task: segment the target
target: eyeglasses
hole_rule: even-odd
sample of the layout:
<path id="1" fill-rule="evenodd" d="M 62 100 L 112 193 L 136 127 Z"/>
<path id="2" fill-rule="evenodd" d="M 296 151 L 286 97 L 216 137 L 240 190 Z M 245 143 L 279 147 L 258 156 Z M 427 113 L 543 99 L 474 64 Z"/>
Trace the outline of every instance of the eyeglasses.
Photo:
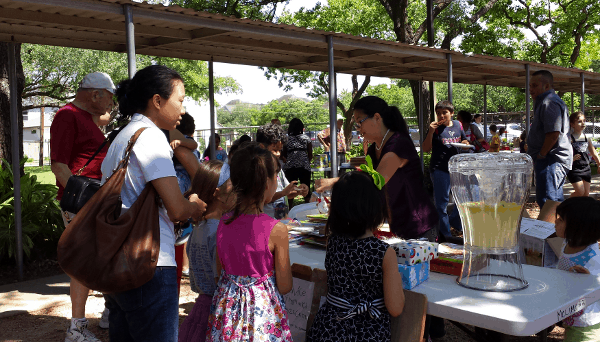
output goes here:
<path id="1" fill-rule="evenodd" d="M 368 117 L 366 117 L 359 121 L 354 123 L 354 125 L 353 125 L 355 129 L 359 129 L 362 125 L 363 122 L 368 119 L 372 117 L 366 116 Z"/>

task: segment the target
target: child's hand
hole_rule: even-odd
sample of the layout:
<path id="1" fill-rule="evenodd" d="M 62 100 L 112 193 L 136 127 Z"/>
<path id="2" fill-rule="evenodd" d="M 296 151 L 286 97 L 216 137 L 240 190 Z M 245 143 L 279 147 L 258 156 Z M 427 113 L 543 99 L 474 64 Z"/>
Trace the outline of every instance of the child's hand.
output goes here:
<path id="1" fill-rule="evenodd" d="M 581 159 L 581 155 L 579 154 L 575 154 L 573 157 L 573 159 L 574 161 L 579 160 Z"/>
<path id="2" fill-rule="evenodd" d="M 285 196 L 289 196 L 296 193 L 296 189 L 295 191 L 298 182 L 295 180 L 291 182 L 290 182 L 288 186 L 285 187 L 282 191 L 282 192 Z"/>
<path id="3" fill-rule="evenodd" d="M 575 265 L 568 270 L 577 273 L 586 274 L 590 274 L 590 271 L 584 267 L 579 265 Z"/>
<path id="4" fill-rule="evenodd" d="M 298 191 L 302 197 L 306 197 L 308 195 L 309 189 L 307 185 L 305 184 L 301 184 L 298 186 L 299 190 Z"/>
<path id="5" fill-rule="evenodd" d="M 192 219 L 196 221 L 199 221 L 206 210 L 207 206 L 207 204 L 198 197 L 197 194 L 191 194 L 189 197 L 189 202 L 197 204 L 197 208 L 195 211 L 192 215 Z"/>
<path id="6" fill-rule="evenodd" d="M 172 148 L 174 150 L 181 145 L 181 141 L 177 139 L 175 139 L 170 142 L 171 149 Z"/>

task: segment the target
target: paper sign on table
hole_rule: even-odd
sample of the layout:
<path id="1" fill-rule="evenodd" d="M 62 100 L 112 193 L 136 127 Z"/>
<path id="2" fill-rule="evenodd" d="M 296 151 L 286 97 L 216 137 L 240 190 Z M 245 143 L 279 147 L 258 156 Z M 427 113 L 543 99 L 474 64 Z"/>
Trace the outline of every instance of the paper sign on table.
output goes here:
<path id="1" fill-rule="evenodd" d="M 314 283 L 294 277 L 292 290 L 284 296 L 288 317 L 288 321 L 292 335 L 293 341 L 304 341 L 305 339 L 307 324 L 311 309 L 314 289 Z"/>

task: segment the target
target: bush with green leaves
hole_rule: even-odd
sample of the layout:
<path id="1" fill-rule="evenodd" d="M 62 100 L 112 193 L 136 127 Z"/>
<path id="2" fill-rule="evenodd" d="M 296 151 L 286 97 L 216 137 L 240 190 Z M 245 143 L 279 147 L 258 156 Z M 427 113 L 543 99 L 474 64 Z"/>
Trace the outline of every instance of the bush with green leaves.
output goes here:
<path id="1" fill-rule="evenodd" d="M 22 233 L 23 251 L 28 258 L 36 243 L 48 242 L 52 244 L 58 241 L 64 228 L 59 205 L 56 199 L 57 189 L 56 185 L 43 184 L 38 181 L 36 176 L 27 173 L 20 179 L 21 201 Z M 16 231 L 15 212 L 14 179 L 11 165 L 3 158 L 0 167 L 0 258 L 8 256 L 9 258 L 16 257 Z M 21 166 L 22 168 L 26 159 L 22 159 Z"/>

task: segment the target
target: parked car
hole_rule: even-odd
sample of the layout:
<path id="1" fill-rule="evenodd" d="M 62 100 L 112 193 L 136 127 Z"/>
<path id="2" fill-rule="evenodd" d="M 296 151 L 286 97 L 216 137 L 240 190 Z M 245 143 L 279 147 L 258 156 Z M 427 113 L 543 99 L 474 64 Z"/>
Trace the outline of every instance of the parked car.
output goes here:
<path id="1" fill-rule="evenodd" d="M 508 143 L 513 142 L 516 138 L 520 138 L 520 136 L 523 130 L 521 124 L 515 123 L 510 123 L 505 126 L 506 125 L 497 125 L 497 127 L 498 131 L 501 127 L 506 127 L 506 131 L 502 136 L 501 138 L 506 140 Z"/>

